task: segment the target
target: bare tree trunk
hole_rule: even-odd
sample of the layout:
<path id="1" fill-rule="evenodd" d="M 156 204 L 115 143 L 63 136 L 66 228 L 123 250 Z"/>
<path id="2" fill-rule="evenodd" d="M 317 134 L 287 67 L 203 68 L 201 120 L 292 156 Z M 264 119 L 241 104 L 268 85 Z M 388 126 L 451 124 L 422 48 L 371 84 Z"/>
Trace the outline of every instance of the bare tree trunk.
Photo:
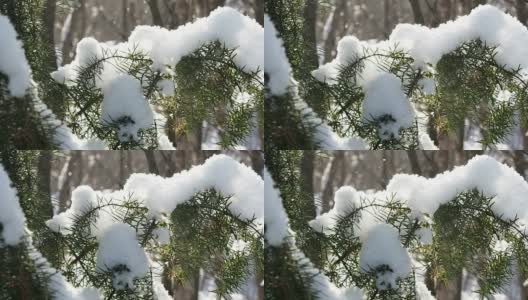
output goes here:
<path id="1" fill-rule="evenodd" d="M 526 1 L 524 0 L 516 0 L 515 6 L 518 20 L 524 25 L 526 26 L 527 25 L 528 15 L 528 5 Z"/>
<path id="2" fill-rule="evenodd" d="M 81 23 L 83 18 L 85 7 L 85 0 L 80 0 L 78 5 L 74 8 L 72 13 L 70 25 L 70 29 L 68 30 L 62 46 L 62 64 L 64 65 L 70 63 L 73 58 L 72 53 L 74 47 L 73 42 L 78 25 L 81 20 Z M 81 28 L 85 26 L 81 24 Z M 83 34 L 81 32 L 81 37 Z"/>
<path id="3" fill-rule="evenodd" d="M 42 14 L 43 24 L 43 29 L 42 33 L 45 41 L 47 41 L 50 46 L 50 52 L 48 58 L 48 63 L 51 69 L 57 69 L 57 61 L 55 53 L 55 45 L 54 28 L 55 22 L 56 4 L 56 0 L 48 0 L 44 2 L 43 16 Z"/>
<path id="4" fill-rule="evenodd" d="M 147 162 L 149 170 L 150 173 L 157 174 L 159 175 L 160 173 L 158 166 L 156 162 L 155 156 L 153 151 L 145 150 L 144 151 L 144 152 Z"/>
<path id="5" fill-rule="evenodd" d="M 255 0 L 255 4 L 254 8 L 257 22 L 262 25 L 263 25 L 264 11 L 264 1 L 266 0 Z"/>
<path id="6" fill-rule="evenodd" d="M 128 0 L 122 0 L 122 30 L 124 33 L 128 33 L 129 29 L 128 18 Z"/>
<path id="7" fill-rule="evenodd" d="M 336 187 L 335 181 L 338 174 L 337 169 L 343 166 L 344 160 L 344 151 L 336 151 L 332 160 L 326 184 L 323 189 L 322 196 L 322 209 L 321 214 L 330 210 L 330 202 L 332 201 L 334 193 L 334 187 Z"/>
<path id="8" fill-rule="evenodd" d="M 422 11 L 421 10 L 420 4 L 418 0 L 409 0 L 413 12 L 415 23 L 425 25 L 425 22 Z"/>
<path id="9" fill-rule="evenodd" d="M 147 3 L 150 9 L 152 17 L 153 25 L 163 27 L 163 22 L 158 4 L 158 0 L 147 0 Z"/>
<path id="10" fill-rule="evenodd" d="M 262 176 L 264 167 L 264 160 L 261 151 L 248 151 L 248 153 L 250 157 L 252 163 L 252 167 L 254 171 L 258 174 Z"/>
<path id="11" fill-rule="evenodd" d="M 72 187 L 80 185 L 82 178 L 83 169 L 82 162 L 82 151 L 72 151 L 71 157 L 68 164 L 64 180 L 58 197 L 59 203 L 59 212 L 63 212 L 69 207 Z"/>
<path id="12" fill-rule="evenodd" d="M 418 175 L 422 175 L 422 170 L 421 170 L 417 154 L 415 150 L 406 151 L 406 152 L 410 162 L 412 171 L 413 173 Z"/>
<path id="13" fill-rule="evenodd" d="M 42 214 L 50 218 L 53 216 L 53 207 L 51 203 L 51 151 L 41 151 L 38 160 L 38 191 L 41 197 L 39 201 L 43 201 L 40 203 L 40 207 L 45 209 L 42 210 Z"/>
<path id="14" fill-rule="evenodd" d="M 436 292 L 436 298 L 439 300 L 460 300 L 461 298 L 461 290 L 462 272 L 458 277 L 447 282 L 447 284 L 439 283 L 437 283 Z"/>
<path id="15" fill-rule="evenodd" d="M 384 0 L 384 34 L 385 38 L 388 38 L 391 32 L 391 26 L 390 17 L 392 13 L 391 10 L 391 1 L 389 0 Z"/>

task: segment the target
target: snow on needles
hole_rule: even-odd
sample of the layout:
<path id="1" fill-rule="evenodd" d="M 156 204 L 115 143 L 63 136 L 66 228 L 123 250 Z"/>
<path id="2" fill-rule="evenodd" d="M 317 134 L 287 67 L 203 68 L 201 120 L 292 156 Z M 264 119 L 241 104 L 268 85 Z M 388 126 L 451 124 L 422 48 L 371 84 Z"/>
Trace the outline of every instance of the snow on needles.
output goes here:
<path id="1" fill-rule="evenodd" d="M 398 199 L 406 202 L 416 217 L 425 214 L 432 215 L 439 207 L 455 198 L 459 193 L 473 189 L 476 189 L 488 197 L 493 197 L 493 204 L 492 209 L 496 215 L 506 220 L 513 220 L 517 217 L 528 225 L 528 203 L 525 198 L 528 193 L 528 183 L 512 168 L 488 156 L 475 156 L 466 165 L 456 167 L 452 170 L 437 175 L 433 178 L 428 179 L 417 175 L 398 174 L 393 177 L 387 186 L 387 192 L 396 194 Z"/>
<path id="2" fill-rule="evenodd" d="M 266 227 L 265 236 L 268 243 L 273 246 L 278 246 L 282 244 L 288 233 L 288 218 L 283 206 L 281 197 L 269 172 L 265 168 L 264 173 L 264 179 L 265 185 L 264 194 L 265 202 L 264 200 L 265 218 L 265 223 Z"/>
<path id="3" fill-rule="evenodd" d="M 287 58 L 286 55 L 282 40 L 278 36 L 278 34 L 268 15 L 265 15 L 264 19 L 265 37 L 265 72 L 269 77 L 268 85 L 271 93 L 275 95 L 281 95 L 286 93 L 290 83 L 291 67 Z"/>
<path id="4" fill-rule="evenodd" d="M 359 261 L 361 272 L 376 272 L 376 285 L 379 290 L 391 289 L 396 287 L 396 279 L 401 278 L 405 278 L 411 273 L 411 260 L 408 252 L 402 245 L 399 238 L 399 234 L 397 229 L 388 224 L 380 224 L 375 226 L 370 230 L 367 239 L 363 241 L 359 256 Z"/>
<path id="5" fill-rule="evenodd" d="M 213 189 L 227 197 L 231 197 L 229 208 L 232 213 L 244 219 L 264 219 L 264 180 L 249 167 L 225 155 L 215 155 L 206 160 L 203 164 L 181 172 L 167 178 L 152 174 L 132 174 L 124 186 L 124 191 L 129 192 L 143 200 L 145 204 L 154 215 L 172 212 L 178 205 L 191 199 L 194 194 L 209 189 Z"/>
<path id="6" fill-rule="evenodd" d="M 490 46 L 497 46 L 495 60 L 500 64 L 515 70 L 519 66 L 524 69 L 528 68 L 528 29 L 514 17 L 491 5 L 481 5 L 472 10 L 470 14 L 442 24 L 432 29 L 416 24 L 398 24 L 389 37 L 389 41 L 409 51 L 419 66 L 428 63 L 435 65 L 442 56 L 454 50 L 465 42 L 478 39 Z"/>
<path id="7" fill-rule="evenodd" d="M 381 121 L 379 127 L 379 134 L 381 139 L 388 139 L 392 137 L 399 138 L 399 130 L 402 128 L 408 128 L 413 126 L 415 117 L 414 111 L 410 103 L 402 89 L 402 84 L 400 80 L 396 75 L 389 73 L 382 73 L 370 81 L 366 85 L 366 89 L 365 98 L 363 102 L 363 108 L 362 117 L 365 122 L 374 121 L 384 117 L 390 115 L 390 119 Z"/>
<path id="8" fill-rule="evenodd" d="M 19 203 L 16 190 L 12 187 L 12 183 L 2 165 L 0 165 L 0 189 L 2 196 L 0 203 L 0 248 L 4 244 L 14 246 L 21 242 L 23 235 L 24 237 L 25 218 Z"/>
<path id="9" fill-rule="evenodd" d="M 408 51 L 413 58 L 417 67 L 425 68 L 427 64 L 435 65 L 441 58 L 466 42 L 479 39 L 488 45 L 497 47 L 496 62 L 514 70 L 519 66 L 524 69 L 528 68 L 528 48 L 524 45 L 528 44 L 528 29 L 514 17 L 491 5 L 480 5 L 471 11 L 469 15 L 459 17 L 455 20 L 444 23 L 435 28 L 430 28 L 417 24 L 398 24 L 390 35 L 389 40 L 372 43 L 361 41 L 352 36 L 345 37 L 338 43 L 336 59 L 313 72 L 314 76 L 321 81 L 334 83 L 340 66 L 353 62 L 357 57 L 362 56 L 365 50 L 386 50 L 398 48 Z"/>
<path id="10" fill-rule="evenodd" d="M 476 189 L 488 197 L 493 197 L 492 209 L 496 215 L 505 220 L 512 220 L 519 219 L 519 225 L 528 226 L 528 203 L 525 198 L 528 193 L 528 183 L 512 168 L 500 162 L 489 156 L 482 155 L 473 157 L 466 165 L 456 167 L 452 170 L 437 175 L 433 178 L 427 178 L 413 174 L 397 174 L 392 177 L 387 186 L 386 190 L 372 193 L 357 191 L 351 187 L 342 187 L 335 194 L 335 205 L 330 211 L 317 217 L 309 223 L 312 228 L 320 232 L 331 233 L 336 224 L 336 219 L 351 213 L 354 209 L 358 209 L 361 216 L 359 227 L 355 230 L 357 235 L 364 239 L 370 229 L 378 223 L 371 215 L 375 215 L 376 211 L 371 211 L 373 205 L 382 206 L 386 202 L 393 199 L 404 202 L 411 210 L 412 217 L 421 218 L 425 214 L 432 216 L 440 206 L 452 200 L 460 193 Z"/>
<path id="11" fill-rule="evenodd" d="M 113 285 L 115 289 L 133 289 L 134 285 L 133 280 L 146 276 L 149 269 L 149 262 L 145 252 L 138 242 L 135 231 L 129 224 L 118 223 L 112 225 L 104 231 L 99 241 L 99 247 L 96 254 L 96 269 L 100 272 L 112 272 Z"/>
<path id="12" fill-rule="evenodd" d="M 94 191 L 90 186 L 79 186 L 72 193 L 72 204 L 69 209 L 55 216 L 46 222 L 47 226 L 52 230 L 64 234 L 70 234 L 76 216 L 81 216 L 98 205 L 98 198 L 102 199 L 102 204 L 109 203 L 119 204 L 132 196 L 147 207 L 151 215 L 159 218 L 163 218 L 161 214 L 172 212 L 177 206 L 191 199 L 196 193 L 210 189 L 214 189 L 226 197 L 231 197 L 229 208 L 234 215 L 246 220 L 256 219 L 261 222 L 264 216 L 264 183 L 261 177 L 249 167 L 225 155 L 215 155 L 206 160 L 203 164 L 181 172 L 167 178 L 152 174 L 135 173 L 130 176 L 125 185 L 123 190 L 108 192 Z M 98 217 L 91 229 L 92 234 L 100 238 L 107 228 L 115 224 L 112 211 L 102 207 L 98 212 Z M 118 209 L 113 206 L 112 210 Z"/>
<path id="13" fill-rule="evenodd" d="M 104 57 L 104 53 L 123 55 L 138 51 L 147 55 L 153 61 L 152 68 L 164 72 L 167 65 L 174 66 L 185 56 L 191 54 L 207 43 L 218 41 L 235 52 L 234 62 L 241 68 L 248 72 L 262 71 L 264 63 L 264 30 L 256 21 L 231 8 L 225 7 L 216 8 L 207 18 L 200 18 L 191 23 L 183 25 L 174 30 L 170 30 L 155 26 L 137 26 L 131 34 L 127 42 L 117 44 L 101 43 L 92 38 L 85 38 L 78 43 L 77 47 L 76 56 L 72 63 L 61 67 L 56 71 L 52 73 L 52 77 L 58 82 L 67 84 L 76 79 L 79 68 Z M 121 73 L 113 66 L 112 59 L 107 59 L 103 64 L 101 79 L 97 84 L 101 87 Z"/>
<path id="14" fill-rule="evenodd" d="M 83 185 L 77 187 L 72 191 L 71 206 L 65 211 L 59 214 L 54 216 L 51 220 L 46 221 L 46 225 L 52 230 L 56 232 L 60 232 L 64 234 L 68 234 L 76 216 L 80 216 L 85 214 L 97 205 L 97 197 L 96 192 L 89 186 Z"/>
<path id="15" fill-rule="evenodd" d="M 9 20 L 6 16 L 0 15 L 0 39 L 2 42 L 0 46 L 0 72 L 8 76 L 8 88 L 12 96 L 19 97 L 23 97 L 30 85 L 31 70 L 25 56 L 22 44 L 17 38 L 17 34 Z"/>

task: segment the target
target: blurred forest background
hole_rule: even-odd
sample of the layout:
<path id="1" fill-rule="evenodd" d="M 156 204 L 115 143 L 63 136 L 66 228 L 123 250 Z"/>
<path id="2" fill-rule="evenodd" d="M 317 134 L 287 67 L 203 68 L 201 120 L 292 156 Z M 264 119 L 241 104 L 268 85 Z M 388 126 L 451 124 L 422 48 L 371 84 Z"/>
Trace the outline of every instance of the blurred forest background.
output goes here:
<path id="1" fill-rule="evenodd" d="M 384 190 L 393 175 L 400 173 L 417 174 L 426 177 L 432 177 L 456 166 L 463 165 L 475 155 L 487 154 L 512 167 L 525 178 L 528 170 L 528 158 L 524 151 L 401 151 L 294 151 L 301 155 L 298 168 L 303 191 L 308 195 L 302 198 L 306 203 L 300 205 L 306 223 L 317 215 L 329 211 L 333 206 L 334 193 L 342 186 L 349 185 L 358 190 Z M 474 277 L 464 272 L 459 278 L 445 285 L 436 283 L 435 287 L 428 287 L 436 290 L 437 300 L 459 300 L 480 299 L 471 291 L 476 290 Z M 504 289 L 504 297 L 495 299 L 505 299 L 516 300 L 527 299 L 528 287 L 521 288 L 524 281 L 528 278 L 527 274 L 520 274 L 513 277 L 509 285 Z"/>
<path id="2" fill-rule="evenodd" d="M 169 177 L 176 173 L 202 163 L 209 157 L 217 153 L 224 153 L 253 168 L 258 174 L 262 175 L 264 164 L 263 154 L 259 151 L 139 151 L 70 151 L 66 152 L 50 151 L 36 151 L 38 164 L 34 165 L 39 175 L 38 189 L 41 195 L 42 207 L 47 206 L 50 218 L 55 214 L 65 211 L 70 205 L 71 193 L 74 188 L 80 185 L 89 185 L 95 190 L 116 190 L 121 189 L 130 175 L 134 173 L 153 173 L 165 177 Z M 174 282 L 166 281 L 167 289 L 176 300 L 203 300 L 216 299 L 214 294 L 207 293 L 214 288 L 213 283 L 214 275 L 202 270 L 186 282 Z M 263 300 L 262 278 L 258 278 L 253 274 L 239 293 L 238 298 L 232 300 Z"/>

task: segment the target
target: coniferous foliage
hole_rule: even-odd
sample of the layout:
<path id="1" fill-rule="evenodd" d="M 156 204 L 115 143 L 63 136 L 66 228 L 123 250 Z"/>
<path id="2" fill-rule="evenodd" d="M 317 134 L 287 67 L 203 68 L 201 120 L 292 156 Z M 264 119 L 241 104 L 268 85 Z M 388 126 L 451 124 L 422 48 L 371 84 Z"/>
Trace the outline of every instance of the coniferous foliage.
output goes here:
<path id="1" fill-rule="evenodd" d="M 273 178 L 273 183 L 282 201 L 282 206 L 287 216 L 288 232 L 282 237 L 282 243 L 276 244 L 277 237 L 268 232 L 266 247 L 266 262 L 270 266 L 268 283 L 275 288 L 267 294 L 267 299 L 280 299 L 281 295 L 311 299 L 427 299 L 435 295 L 434 283 L 445 283 L 460 278 L 464 269 L 477 278 L 479 288 L 475 292 L 485 298 L 504 291 L 511 278 L 526 271 L 525 257 L 528 253 L 528 236 L 524 222 L 524 206 L 520 203 L 514 209 L 511 204 L 521 199 L 509 188 L 503 189 L 498 181 L 505 180 L 516 186 L 528 187 L 526 183 L 515 171 L 485 156 L 478 156 L 469 161 L 467 165 L 425 181 L 410 175 L 397 174 L 389 183 L 385 192 L 359 192 L 348 186 L 342 187 L 335 193 L 333 209 L 304 224 L 305 228 L 294 230 L 302 217 L 297 213 L 302 210 L 302 201 L 291 201 L 302 195 L 302 191 L 291 188 L 296 184 L 282 178 L 292 178 L 290 172 L 299 172 L 300 165 L 280 163 L 291 159 L 295 152 L 280 151 L 268 166 Z M 494 182 L 466 176 L 485 166 L 490 169 L 496 169 Z M 433 200 L 415 199 L 427 194 L 429 188 L 441 194 Z M 310 234 L 315 234 L 317 243 L 310 242 Z M 277 222 L 275 214 L 271 214 L 269 222 Z M 471 183 L 464 189 L 464 179 Z M 492 185 L 497 188 L 493 192 L 489 189 Z M 318 258 L 313 256 L 314 251 L 318 252 Z M 272 196 L 268 195 L 266 201 L 270 201 Z M 289 283 L 282 285 L 281 279 Z"/>
<path id="2" fill-rule="evenodd" d="M 361 140 L 371 149 L 432 150 L 447 146 L 440 143 L 440 136 L 455 135 L 469 123 L 479 125 L 479 140 L 472 141 L 487 149 L 507 142 L 515 128 L 526 128 L 526 61 L 515 53 L 523 50 L 523 44 L 516 39 L 500 32 L 516 32 L 524 41 L 528 36 L 528 30 L 515 19 L 492 6 L 478 6 L 467 16 L 431 29 L 409 24 L 398 24 L 387 41 L 361 41 L 353 36 L 341 37 L 334 61 L 307 69 L 311 65 L 305 53 L 309 37 L 304 30 L 312 21 L 306 18 L 306 11 L 311 8 L 303 1 L 268 1 L 266 8 L 273 27 L 277 30 L 278 45 L 283 47 L 287 59 L 274 64 L 288 65 L 280 76 L 290 77 L 290 90 L 282 95 L 282 104 L 289 109 L 280 111 L 273 105 L 266 106 L 266 112 L 275 123 L 267 129 L 282 149 L 365 149 L 364 143 L 348 145 L 339 143 L 340 139 L 353 138 Z M 295 105 L 295 97 L 302 99 L 320 118 L 314 127 L 325 128 L 326 136 L 336 141 L 338 145 L 328 146 L 314 129 L 303 130 L 302 124 L 310 123 L 311 116 L 304 115 L 306 105 Z M 290 137 L 290 132 L 299 133 L 304 131 L 307 142 L 300 143 Z M 493 29 L 485 27 L 485 22 L 493 22 Z M 288 131 L 286 123 L 296 125 Z M 271 69 L 278 68 L 270 63 Z"/>
<path id="3" fill-rule="evenodd" d="M 207 147 L 231 148 L 242 147 L 257 149 L 262 148 L 263 132 L 263 76 L 261 40 L 263 29 L 256 21 L 228 7 L 221 7 L 210 13 L 212 18 L 205 17 L 171 31 L 161 28 L 139 26 L 132 33 L 130 41 L 122 43 L 101 43 L 92 38 L 83 38 L 78 43 L 76 56 L 70 64 L 58 66 L 54 46 L 46 37 L 48 31 L 54 31 L 42 19 L 45 9 L 46 1 L 6 1 L 0 5 L 0 13 L 9 17 L 8 24 L 1 24 L 9 39 L 2 51 L 6 59 L 0 65 L 0 87 L 2 91 L 3 114 L 11 121 L 1 133 L 18 149 L 172 149 L 176 148 L 197 150 L 202 147 L 201 133 L 194 142 L 192 135 L 206 127 L 215 129 Z M 26 83 L 13 92 L 8 89 L 12 82 Z M 14 64 L 25 66 L 26 59 L 28 68 L 14 73 Z M 25 54 L 14 57 L 14 50 L 19 48 Z M 27 78 L 19 78 L 26 70 Z M 179 44 L 166 42 L 178 40 Z M 11 37 L 11 23 L 14 30 Z"/>
<path id="4" fill-rule="evenodd" d="M 215 188 L 203 188 L 178 205 L 174 210 L 158 215 L 152 205 L 166 205 L 163 199 L 146 200 L 144 192 L 123 191 L 105 192 L 96 192 L 88 186 L 80 186 L 72 192 L 71 207 L 60 214 L 47 213 L 39 203 L 51 206 L 50 195 L 45 196 L 34 185 L 28 184 L 40 170 L 41 157 L 50 152 L 22 151 L 2 152 L 2 163 L 8 172 L 20 204 L 20 216 L 25 216 L 25 231 L 16 245 L 9 239 L 9 244 L 0 243 L 0 250 L 5 272 L 1 273 L 0 299 L 173 299 L 163 287 L 166 280 L 180 283 L 187 282 L 202 271 L 215 275 L 215 293 L 221 298 L 229 298 L 240 291 L 250 276 L 263 276 L 264 269 L 261 205 L 260 179 L 255 173 L 237 174 L 235 170 L 231 175 L 250 178 L 252 192 L 241 194 L 239 189 L 229 187 L 229 179 L 219 182 Z M 203 167 L 215 169 L 214 164 L 223 165 L 227 171 L 242 168 L 246 172 L 253 172 L 227 157 L 213 157 Z M 143 180 L 129 179 L 129 188 L 149 189 L 148 180 L 159 180 L 156 176 L 147 174 L 134 174 Z M 191 176 L 202 175 L 200 167 L 177 176 L 173 180 L 189 180 Z M 233 196 L 246 200 L 248 209 L 236 208 Z M 173 197 L 186 197 L 181 186 Z M 13 218 L 7 219 L 3 211 L 0 222 L 12 222 Z M 6 223 L 11 233 L 13 223 Z M 234 191 L 234 195 L 226 194 L 226 190 Z M 5 236 L 1 226 L 0 237 Z M 39 202 L 34 199 L 48 199 Z"/>

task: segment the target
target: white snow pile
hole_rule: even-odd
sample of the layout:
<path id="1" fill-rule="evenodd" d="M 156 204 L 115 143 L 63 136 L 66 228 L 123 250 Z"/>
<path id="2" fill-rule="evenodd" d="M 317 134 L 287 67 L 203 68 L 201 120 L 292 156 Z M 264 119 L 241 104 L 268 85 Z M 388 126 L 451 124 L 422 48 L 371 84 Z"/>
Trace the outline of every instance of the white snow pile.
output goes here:
<path id="1" fill-rule="evenodd" d="M 91 234 L 100 238 L 109 227 L 116 224 L 115 215 L 125 215 L 127 211 L 121 211 L 120 204 L 131 196 L 147 207 L 151 215 L 159 219 L 164 219 L 163 214 L 168 214 L 174 210 L 176 206 L 190 200 L 196 193 L 210 189 L 214 189 L 226 197 L 231 197 L 229 209 L 235 215 L 242 219 L 249 220 L 254 219 L 259 225 L 264 219 L 264 183 L 261 177 L 249 167 L 225 155 L 216 155 L 211 157 L 203 164 L 181 172 L 169 178 L 164 178 L 158 175 L 137 173 L 130 176 L 122 190 L 110 192 L 104 191 L 94 191 L 90 186 L 79 186 L 72 193 L 72 203 L 70 208 L 49 220 L 45 223 L 51 230 L 65 234 L 70 234 L 76 216 L 80 216 L 86 213 L 98 205 L 98 198 L 102 199 L 101 208 L 97 210 L 97 218 L 90 230 Z M 166 235 L 162 232 L 161 240 L 166 240 Z"/>
<path id="2" fill-rule="evenodd" d="M 89 186 L 83 185 L 75 188 L 72 192 L 71 206 L 66 211 L 54 216 L 51 220 L 46 221 L 46 225 L 52 230 L 56 232 L 60 232 L 63 234 L 69 234 L 71 228 L 74 224 L 75 217 L 81 216 L 87 213 L 91 210 L 97 206 L 97 197 L 96 192 Z"/>
<path id="3" fill-rule="evenodd" d="M 264 173 L 264 196 L 265 200 L 264 203 L 265 223 L 266 227 L 265 236 L 267 243 L 273 246 L 280 246 L 288 234 L 288 218 L 283 206 L 281 197 L 269 172 L 265 168 Z"/>
<path id="4" fill-rule="evenodd" d="M 141 83 L 136 79 L 129 75 L 120 75 L 109 82 L 103 89 L 104 98 L 101 107 L 101 122 L 104 124 L 117 124 L 119 127 L 118 137 L 120 141 L 125 142 L 131 140 L 137 140 L 138 130 L 151 128 L 154 123 L 152 110 L 147 100 L 144 96 L 141 87 Z M 125 124 L 115 123 L 124 118 L 126 119 Z"/>
<path id="5" fill-rule="evenodd" d="M 524 69 L 528 68 L 528 50 L 526 46 L 528 42 L 528 29 L 514 17 L 491 5 L 481 5 L 472 10 L 470 14 L 442 24 L 432 29 L 416 24 L 398 24 L 389 37 L 389 42 L 398 45 L 409 52 L 419 66 L 429 63 L 434 65 L 440 60 L 442 56 L 454 50 L 465 42 L 480 39 L 488 45 L 497 47 L 495 60 L 501 65 L 514 69 L 520 66 Z"/>
<path id="6" fill-rule="evenodd" d="M 466 42 L 479 39 L 489 46 L 496 46 L 497 54 L 495 58 L 498 63 L 512 69 L 519 67 L 526 69 L 528 65 L 528 50 L 525 46 L 528 42 L 528 29 L 514 17 L 491 5 L 480 5 L 471 11 L 469 15 L 459 17 L 453 21 L 449 21 L 431 29 L 419 24 L 398 24 L 391 34 L 388 40 L 375 43 L 360 41 L 354 36 L 344 37 L 338 44 L 336 58 L 313 72 L 314 77 L 321 81 L 326 81 L 331 84 L 335 82 L 340 66 L 346 65 L 355 60 L 366 52 L 379 50 L 384 51 L 397 48 L 405 50 L 415 59 L 415 65 L 420 68 L 427 68 L 427 64 L 435 65 L 444 55 L 451 52 Z"/>
<path id="7" fill-rule="evenodd" d="M 267 13 L 264 18 L 265 43 L 265 72 L 269 77 L 268 85 L 271 93 L 275 95 L 282 95 L 286 93 L 290 83 L 291 68 L 281 39 L 279 38 L 276 30 Z"/>
<path id="8" fill-rule="evenodd" d="M 115 289 L 133 289 L 134 285 L 134 279 L 142 278 L 146 276 L 149 270 L 149 262 L 145 252 L 138 242 L 135 230 L 128 224 L 119 223 L 112 225 L 106 229 L 99 241 L 99 247 L 96 254 L 96 268 L 98 272 L 113 272 L 113 285 Z"/>
<path id="9" fill-rule="evenodd" d="M 0 246 L 8 245 L 15 246 L 21 242 L 25 231 L 25 217 L 19 203 L 16 189 L 12 185 L 11 181 L 2 165 L 0 165 L 0 189 L 2 196 L 0 203 Z"/>
<path id="10" fill-rule="evenodd" d="M 517 217 L 528 225 L 528 203 L 525 198 L 528 193 L 528 183 L 512 168 L 499 162 L 491 157 L 483 155 L 472 158 L 466 165 L 456 167 L 452 170 L 437 175 L 433 178 L 428 179 L 417 175 L 398 174 L 393 177 L 387 186 L 387 192 L 396 194 L 397 198 L 406 202 L 412 210 L 413 215 L 418 217 L 427 214 L 432 215 L 443 204 L 447 203 L 456 197 L 459 193 L 473 189 L 476 189 L 488 197 L 493 197 L 493 203 L 492 208 L 495 214 L 506 220 L 513 220 Z"/>
<path id="11" fill-rule="evenodd" d="M 264 63 L 264 30 L 256 21 L 231 8 L 225 7 L 220 7 L 211 12 L 209 16 L 181 26 L 174 30 L 169 30 L 155 26 L 137 26 L 131 34 L 127 42 L 117 44 L 101 43 L 92 38 L 85 38 L 78 43 L 77 47 L 76 56 L 72 63 L 61 67 L 56 71 L 52 73 L 52 77 L 59 83 L 70 83 L 77 78 L 79 68 L 105 57 L 106 53 L 124 56 L 135 51 L 145 53 L 153 62 L 152 68 L 164 72 L 166 66 L 174 66 L 185 56 L 191 54 L 202 46 L 210 42 L 219 41 L 227 47 L 234 50 L 234 62 L 241 68 L 248 72 L 262 71 Z M 105 59 L 102 65 L 101 79 L 98 86 L 102 87 L 104 83 L 121 74 L 114 66 L 115 60 L 120 58 Z"/>
<path id="12" fill-rule="evenodd" d="M 399 234 L 397 229 L 388 224 L 380 224 L 373 227 L 369 232 L 366 238 L 363 242 L 359 255 L 360 270 L 363 272 L 376 272 L 376 287 L 380 290 L 392 289 L 396 287 L 396 280 L 406 278 L 411 273 L 411 260 L 407 251 L 402 245 L 400 241 Z"/>
<path id="13" fill-rule="evenodd" d="M 331 210 L 325 213 L 320 215 L 313 220 L 309 221 L 309 225 L 315 230 L 326 234 L 330 234 L 335 226 L 338 219 L 345 216 L 361 206 L 360 201 L 360 195 L 353 187 L 349 186 L 343 186 L 336 191 L 334 197 L 334 205 Z"/>
<path id="14" fill-rule="evenodd" d="M 337 83 L 337 77 L 338 77 L 340 68 L 353 62 L 363 55 L 364 51 L 370 47 L 371 47 L 368 43 L 360 41 L 355 36 L 345 36 L 338 42 L 336 58 L 330 62 L 320 66 L 317 70 L 312 71 L 312 74 L 318 81 L 325 82 L 332 85 Z M 361 78 L 355 78 L 358 82 Z M 366 63 L 370 61 L 367 58 Z M 366 68 L 369 65 L 365 65 Z"/>
<path id="15" fill-rule="evenodd" d="M 17 34 L 14 28 L 6 16 L 0 15 L 0 39 L 2 42 L 0 46 L 0 73 L 5 74 L 8 78 L 8 88 L 12 96 L 21 97 L 25 95 L 26 91 L 30 86 L 31 70 L 25 56 L 22 44 L 17 38 Z"/>
<path id="16" fill-rule="evenodd" d="M 391 120 L 385 120 L 379 124 L 379 135 L 381 139 L 399 138 L 399 130 L 411 127 L 414 125 L 415 116 L 414 111 L 409 100 L 402 90 L 402 85 L 400 79 L 393 74 L 389 73 L 382 73 L 377 76 L 366 84 L 365 98 L 362 104 L 362 117 L 364 122 L 375 121 L 385 116 L 390 116 Z"/>
<path id="17" fill-rule="evenodd" d="M 191 199 L 196 193 L 209 189 L 214 189 L 223 195 L 230 198 L 230 211 L 243 219 L 264 219 L 264 180 L 249 167 L 225 155 L 214 155 L 206 160 L 203 164 L 173 175 L 172 177 L 165 178 L 152 174 L 132 174 L 124 186 L 124 191 L 132 194 L 142 200 L 152 214 L 159 215 L 172 212 L 177 206 Z"/>
<path id="18" fill-rule="evenodd" d="M 375 216 L 380 214 L 383 205 L 388 201 L 394 199 L 404 202 L 410 209 L 413 217 L 420 219 L 433 215 L 440 206 L 447 203 L 463 192 L 476 189 L 488 197 L 493 197 L 492 209 L 496 215 L 505 220 L 514 220 L 518 218 L 518 225 L 528 231 L 528 203 L 525 198 L 528 193 L 528 183 L 512 168 L 489 156 L 483 155 L 474 157 L 465 165 L 456 167 L 452 170 L 437 175 L 433 178 L 427 178 L 412 174 L 395 174 L 388 184 L 386 190 L 373 193 L 358 191 L 350 187 L 342 187 L 336 192 L 334 207 L 328 212 L 317 217 L 308 224 L 315 230 L 329 235 L 333 232 L 338 218 L 346 215 L 354 209 L 358 209 L 361 217 L 358 225 L 355 229 L 355 234 L 362 238 L 379 222 Z"/>

